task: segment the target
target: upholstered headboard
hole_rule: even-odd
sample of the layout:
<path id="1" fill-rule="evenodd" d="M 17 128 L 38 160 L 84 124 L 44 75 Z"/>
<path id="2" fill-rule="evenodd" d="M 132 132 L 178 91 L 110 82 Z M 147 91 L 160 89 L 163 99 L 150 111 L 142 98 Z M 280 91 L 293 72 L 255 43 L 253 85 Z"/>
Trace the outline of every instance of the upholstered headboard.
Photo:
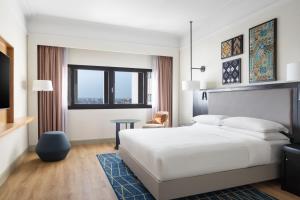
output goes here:
<path id="1" fill-rule="evenodd" d="M 202 91 L 198 91 L 194 93 L 193 114 L 195 116 L 201 114 L 221 114 L 231 116 L 240 116 L 261 118 L 278 122 L 289 128 L 293 139 L 300 142 L 300 96 L 299 89 L 300 83 L 282 83 L 278 84 L 258 85 L 233 88 L 209 90 L 207 92 L 207 100 L 203 99 Z"/>
<path id="2" fill-rule="evenodd" d="M 243 91 L 221 92 L 215 92 L 209 93 L 208 110 L 208 114 L 221 114 L 231 116 L 236 116 L 253 117 L 275 121 L 280 123 L 284 125 L 289 128 L 292 126 L 292 89 L 288 88 L 283 89 L 257 90 Z"/>

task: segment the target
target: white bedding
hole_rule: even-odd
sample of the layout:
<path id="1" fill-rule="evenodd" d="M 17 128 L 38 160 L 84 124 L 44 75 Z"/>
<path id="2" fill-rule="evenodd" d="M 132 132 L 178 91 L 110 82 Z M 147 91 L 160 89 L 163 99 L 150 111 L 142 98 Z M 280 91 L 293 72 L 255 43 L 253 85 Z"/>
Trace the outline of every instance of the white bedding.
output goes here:
<path id="1" fill-rule="evenodd" d="M 289 140 L 283 140 L 267 141 L 250 136 L 244 135 L 234 131 L 225 130 L 218 126 L 205 125 L 201 124 L 186 127 L 158 129 L 128 129 L 120 131 L 120 142 L 122 147 L 158 180 L 163 181 L 212 173 L 242 168 L 279 162 L 280 158 L 280 150 L 283 144 L 289 143 Z"/>

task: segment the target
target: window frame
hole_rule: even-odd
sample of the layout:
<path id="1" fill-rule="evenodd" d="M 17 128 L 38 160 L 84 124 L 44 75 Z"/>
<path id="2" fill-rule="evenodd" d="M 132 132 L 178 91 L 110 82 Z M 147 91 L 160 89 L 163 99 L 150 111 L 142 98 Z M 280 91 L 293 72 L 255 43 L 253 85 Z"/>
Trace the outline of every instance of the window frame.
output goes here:
<path id="1" fill-rule="evenodd" d="M 147 78 L 147 73 L 152 71 L 152 69 L 130 68 L 102 66 L 80 65 L 68 64 L 68 110 L 77 109 L 122 109 L 145 108 L 152 108 L 152 105 L 147 104 L 148 83 Z M 76 104 L 75 101 L 76 96 L 75 95 L 75 89 L 77 86 L 77 77 L 76 70 L 93 70 L 104 71 L 104 104 Z M 142 102 L 137 104 L 114 104 L 115 94 L 115 72 L 135 72 L 139 73 L 138 98 L 138 102 Z"/>

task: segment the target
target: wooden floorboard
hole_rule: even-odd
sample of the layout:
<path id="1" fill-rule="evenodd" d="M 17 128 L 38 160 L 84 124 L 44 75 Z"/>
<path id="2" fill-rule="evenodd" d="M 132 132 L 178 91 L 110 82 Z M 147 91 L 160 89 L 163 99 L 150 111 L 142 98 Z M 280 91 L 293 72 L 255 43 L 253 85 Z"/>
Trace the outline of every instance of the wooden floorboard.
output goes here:
<path id="1" fill-rule="evenodd" d="M 255 187 L 261 191 L 271 195 L 272 196 L 278 198 L 276 199 L 285 200 L 300 200 L 300 197 L 288 192 L 281 190 L 280 185 L 278 182 L 279 181 L 270 181 L 268 182 L 261 183 L 257 184 L 254 184 L 254 188 Z"/>
<path id="2" fill-rule="evenodd" d="M 73 146 L 67 158 L 63 161 L 51 163 L 45 163 L 39 160 L 35 153 L 29 153 L 25 157 L 20 166 L 12 173 L 4 184 L 0 188 L 0 200 L 97 200 L 112 200 L 116 199 L 115 195 L 96 157 L 97 153 L 114 152 L 113 148 L 114 144 L 88 144 Z M 281 190 L 278 182 L 273 181 L 254 185 L 256 187 L 260 190 L 269 194 L 279 199 L 286 200 L 300 200 L 300 198 L 287 192 Z"/>

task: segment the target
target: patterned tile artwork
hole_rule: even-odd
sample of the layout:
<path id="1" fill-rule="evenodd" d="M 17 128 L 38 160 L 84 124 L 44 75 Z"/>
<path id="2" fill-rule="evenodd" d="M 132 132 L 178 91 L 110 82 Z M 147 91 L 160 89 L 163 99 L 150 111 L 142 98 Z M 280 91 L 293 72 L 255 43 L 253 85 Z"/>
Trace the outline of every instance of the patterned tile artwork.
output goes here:
<path id="1" fill-rule="evenodd" d="M 239 55 L 243 53 L 243 35 L 241 35 L 232 39 L 233 46 L 232 55 L 234 56 Z"/>
<path id="2" fill-rule="evenodd" d="M 277 19 L 272 19 L 274 20 L 269 21 L 257 26 L 250 29 L 249 32 L 249 82 L 251 83 L 267 81 L 272 81 L 276 80 L 276 41 L 277 23 Z"/>
<path id="3" fill-rule="evenodd" d="M 237 59 L 229 61 L 223 63 L 222 70 L 222 83 L 223 85 L 228 84 L 237 83 L 241 83 L 241 59 Z"/>
<path id="4" fill-rule="evenodd" d="M 243 35 L 240 35 L 238 36 L 228 40 L 221 43 L 221 58 L 223 59 L 238 55 L 243 54 Z"/>
<path id="5" fill-rule="evenodd" d="M 97 155 L 97 157 L 118 199 L 119 200 L 156 200 L 150 193 L 130 170 L 120 158 L 118 154 L 114 153 L 110 153 L 108 154 L 101 154 Z M 259 191 L 251 186 L 243 186 L 239 187 L 203 194 L 186 197 L 177 200 L 243 200 L 275 200 L 277 199 Z"/>
<path id="6" fill-rule="evenodd" d="M 221 57 L 224 58 L 231 57 L 232 55 L 232 40 L 227 40 L 229 41 L 222 42 L 221 47 Z"/>

